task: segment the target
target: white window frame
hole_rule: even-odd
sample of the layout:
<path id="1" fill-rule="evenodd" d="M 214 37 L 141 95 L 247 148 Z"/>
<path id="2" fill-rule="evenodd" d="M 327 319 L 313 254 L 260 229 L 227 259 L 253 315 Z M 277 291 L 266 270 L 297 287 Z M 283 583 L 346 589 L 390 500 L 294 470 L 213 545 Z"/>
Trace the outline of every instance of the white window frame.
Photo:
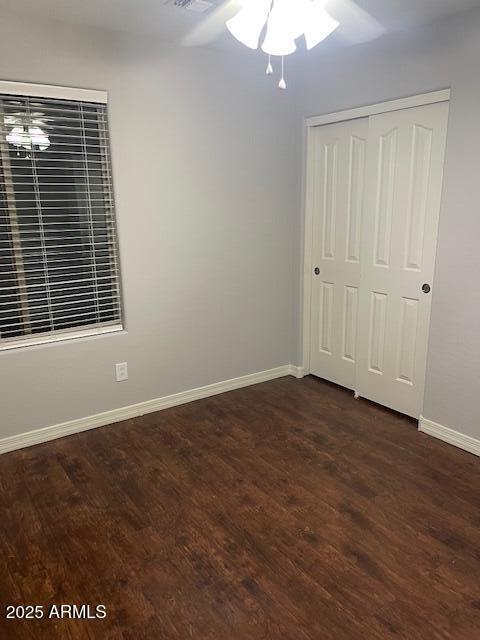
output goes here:
<path id="1" fill-rule="evenodd" d="M 29 97 L 35 97 L 53 99 L 60 99 L 87 102 L 96 102 L 104 104 L 108 104 L 108 94 L 106 91 L 58 86 L 27 83 L 8 81 L 0 81 L 0 94 L 15 95 L 21 95 Z"/>
<path id="2" fill-rule="evenodd" d="M 0 94 L 55 99 L 71 100 L 81 102 L 91 102 L 108 105 L 108 91 L 79 88 L 0 80 Z M 121 316 L 118 324 L 103 327 L 97 326 L 86 327 L 78 330 L 65 329 L 41 336 L 29 338 L 20 338 L 0 345 L 0 352 L 34 347 L 79 339 L 116 334 L 121 336 L 126 334 L 125 326 L 121 271 L 119 283 L 120 291 L 120 302 Z M 118 231 L 118 222 L 117 213 L 115 208 L 115 222 Z M 119 251 L 117 245 L 117 257 L 120 261 Z"/>

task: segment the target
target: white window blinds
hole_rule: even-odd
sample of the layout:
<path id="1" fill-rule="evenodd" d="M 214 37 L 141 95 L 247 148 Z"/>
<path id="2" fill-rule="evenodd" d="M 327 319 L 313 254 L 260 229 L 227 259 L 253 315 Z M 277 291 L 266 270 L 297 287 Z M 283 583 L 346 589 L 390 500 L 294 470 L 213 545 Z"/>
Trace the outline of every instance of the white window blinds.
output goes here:
<path id="1" fill-rule="evenodd" d="M 4 94 L 0 93 L 0 349 L 80 334 L 96 333 L 121 328 L 121 309 L 120 280 L 106 105 L 93 102 Z"/>

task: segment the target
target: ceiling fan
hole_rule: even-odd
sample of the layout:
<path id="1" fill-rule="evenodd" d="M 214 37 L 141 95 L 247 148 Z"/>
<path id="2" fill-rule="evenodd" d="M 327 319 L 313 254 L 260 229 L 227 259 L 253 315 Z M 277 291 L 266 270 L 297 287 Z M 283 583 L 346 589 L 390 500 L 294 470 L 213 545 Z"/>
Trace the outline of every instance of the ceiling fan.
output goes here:
<path id="1" fill-rule="evenodd" d="M 385 31 L 381 24 L 363 9 L 353 0 L 225 0 L 219 3 L 202 0 L 173 0 L 174 4 L 207 13 L 206 17 L 189 32 L 181 43 L 186 46 L 202 46 L 214 41 L 227 30 L 238 40 L 251 49 L 260 49 L 269 56 L 266 72 L 269 76 L 273 71 L 271 61 L 272 56 L 280 56 L 282 66 L 282 76 L 279 83 L 279 88 L 286 88 L 283 70 L 283 57 L 292 54 L 297 48 L 297 42 L 303 36 L 306 48 L 310 50 L 335 31 L 347 44 L 357 44 L 379 38 Z"/>

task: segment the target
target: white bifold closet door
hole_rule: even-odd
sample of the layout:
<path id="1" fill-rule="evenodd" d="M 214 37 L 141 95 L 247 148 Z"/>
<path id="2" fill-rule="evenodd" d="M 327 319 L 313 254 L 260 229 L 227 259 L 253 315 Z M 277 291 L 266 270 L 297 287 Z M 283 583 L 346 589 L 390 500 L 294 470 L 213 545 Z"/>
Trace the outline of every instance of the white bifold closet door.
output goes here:
<path id="1" fill-rule="evenodd" d="M 417 418 L 422 410 L 439 212 L 440 207 L 448 112 L 448 102 L 384 113 L 365 119 L 320 127 L 315 130 L 314 147 L 313 262 L 319 273 L 312 273 L 311 351 L 310 372 L 357 391 L 359 395 Z"/>

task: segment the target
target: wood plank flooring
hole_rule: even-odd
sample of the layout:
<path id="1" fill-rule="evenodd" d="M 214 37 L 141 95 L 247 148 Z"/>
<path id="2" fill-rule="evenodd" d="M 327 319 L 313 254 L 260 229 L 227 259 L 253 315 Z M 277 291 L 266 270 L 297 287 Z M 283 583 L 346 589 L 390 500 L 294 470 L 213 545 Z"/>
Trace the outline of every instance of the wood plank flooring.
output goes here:
<path id="1" fill-rule="evenodd" d="M 475 457 L 417 432 L 415 422 L 365 401 L 354 401 L 349 392 L 313 378 L 284 378 L 12 453 L 0 457 L 0 589 L 2 605 L 29 605 L 76 604 L 107 605 L 106 620 L 10 620 L 0 619 L 0 639 L 243 640 L 478 640 L 480 636 L 480 461 Z"/>

